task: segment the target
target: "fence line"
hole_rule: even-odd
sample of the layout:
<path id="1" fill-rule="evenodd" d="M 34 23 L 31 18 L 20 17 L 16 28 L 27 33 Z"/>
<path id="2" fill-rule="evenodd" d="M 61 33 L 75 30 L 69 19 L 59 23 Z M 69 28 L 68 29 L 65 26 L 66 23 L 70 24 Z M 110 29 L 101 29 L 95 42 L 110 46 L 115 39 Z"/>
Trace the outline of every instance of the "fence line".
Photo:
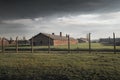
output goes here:
<path id="1" fill-rule="evenodd" d="M 72 46 L 70 42 L 70 35 L 67 35 L 68 40 L 68 44 L 66 49 L 63 48 L 63 49 L 52 48 L 51 45 L 50 36 L 49 34 L 48 44 L 48 48 L 37 48 L 37 49 L 33 47 L 35 47 L 34 44 L 34 40 L 32 36 L 31 41 L 31 42 L 29 46 L 27 46 L 28 48 L 26 48 L 26 49 L 22 47 L 20 48 L 19 44 L 18 43 L 18 35 L 16 38 L 15 48 L 9 48 L 11 49 L 7 48 L 10 46 L 5 45 L 5 39 L 3 36 L 1 43 L 1 53 L 4 53 L 8 51 L 16 51 L 14 52 L 19 53 L 21 51 L 25 52 L 26 51 L 30 51 L 32 53 L 36 52 L 39 51 L 37 52 L 42 51 L 48 51 L 49 54 L 51 51 L 67 51 L 69 54 L 71 51 L 75 51 L 79 53 L 81 51 L 87 51 L 88 53 L 97 52 L 114 52 L 112 53 L 116 54 L 116 52 L 120 52 L 120 49 L 117 49 L 116 46 L 116 35 L 117 34 L 113 33 L 113 49 L 96 49 L 92 48 L 91 35 L 91 33 L 88 33 L 88 49 L 82 49 L 82 47 L 81 45 L 79 49 L 78 44 L 77 47 L 74 49 L 71 48 Z M 30 46 L 32 48 L 29 48 Z M 13 45 L 12 47 L 14 47 Z"/>

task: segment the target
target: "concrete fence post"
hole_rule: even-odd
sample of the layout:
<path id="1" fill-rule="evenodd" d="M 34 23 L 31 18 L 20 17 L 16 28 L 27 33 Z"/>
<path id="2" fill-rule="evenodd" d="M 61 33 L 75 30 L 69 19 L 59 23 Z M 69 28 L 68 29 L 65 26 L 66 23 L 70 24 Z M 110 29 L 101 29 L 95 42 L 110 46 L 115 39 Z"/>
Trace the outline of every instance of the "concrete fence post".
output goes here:
<path id="1" fill-rule="evenodd" d="M 4 53 L 4 36 L 2 39 L 2 53 Z"/>
<path id="2" fill-rule="evenodd" d="M 18 53 L 18 35 L 16 38 L 16 53 Z"/>
<path id="3" fill-rule="evenodd" d="M 49 33 L 48 42 L 48 53 L 50 53 L 50 35 Z"/>
<path id="4" fill-rule="evenodd" d="M 0 49 L 2 53 L 2 40 L 0 36 Z"/>
<path id="5" fill-rule="evenodd" d="M 34 52 L 33 47 L 33 43 L 34 41 L 32 36 L 31 43 L 31 53 L 33 53 Z"/>
<path id="6" fill-rule="evenodd" d="M 89 53 L 91 53 L 91 33 L 89 33 L 88 42 L 89 40 Z"/>
<path id="7" fill-rule="evenodd" d="M 68 53 L 70 53 L 70 35 L 68 35 Z"/>
<path id="8" fill-rule="evenodd" d="M 116 54 L 116 38 L 115 40 L 116 37 L 114 32 L 113 34 L 113 38 L 114 50 L 114 54 Z"/>

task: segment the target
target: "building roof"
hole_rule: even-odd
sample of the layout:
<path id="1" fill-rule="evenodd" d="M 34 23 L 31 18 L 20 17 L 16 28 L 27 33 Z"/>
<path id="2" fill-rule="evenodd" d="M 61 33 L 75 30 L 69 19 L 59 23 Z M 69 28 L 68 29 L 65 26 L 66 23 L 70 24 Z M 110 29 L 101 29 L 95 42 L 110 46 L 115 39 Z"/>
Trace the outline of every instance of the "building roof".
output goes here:
<path id="1" fill-rule="evenodd" d="M 41 34 L 45 35 L 45 36 L 49 37 L 54 40 L 62 40 L 60 39 L 65 40 L 69 39 L 65 36 L 56 35 L 45 33 L 41 33 L 37 34 L 37 35 L 32 38 L 34 38 Z M 76 40 L 74 38 L 70 37 L 70 40 Z"/>
<path id="2" fill-rule="evenodd" d="M 6 41 L 10 41 L 8 39 L 4 37 L 5 38 L 0 38 L 0 40 L 4 39 Z"/>

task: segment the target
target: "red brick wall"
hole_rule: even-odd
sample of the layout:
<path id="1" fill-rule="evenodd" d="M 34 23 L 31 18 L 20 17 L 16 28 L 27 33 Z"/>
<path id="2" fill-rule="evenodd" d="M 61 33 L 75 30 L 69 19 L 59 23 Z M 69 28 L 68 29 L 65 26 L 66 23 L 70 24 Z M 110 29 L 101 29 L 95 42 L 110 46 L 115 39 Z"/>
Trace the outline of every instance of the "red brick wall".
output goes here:
<path id="1" fill-rule="evenodd" d="M 4 41 L 4 46 L 10 45 L 9 44 L 9 42 L 5 40 Z M 0 40 L 0 46 L 2 46 L 2 40 Z"/>
<path id="2" fill-rule="evenodd" d="M 58 45 L 67 45 L 68 44 L 68 40 L 54 40 L 54 44 L 55 46 Z M 76 40 L 70 40 L 70 44 L 77 44 L 79 42 Z"/>
<path id="3" fill-rule="evenodd" d="M 39 34 L 34 37 L 33 38 L 33 45 L 36 46 L 47 46 L 48 45 L 49 37 L 44 35 L 45 34 Z M 63 38 L 62 40 L 62 36 L 59 41 L 59 37 L 58 40 L 52 40 L 54 39 L 50 38 L 50 45 L 67 45 L 68 44 L 68 40 Z M 77 44 L 79 42 L 76 40 L 72 39 L 71 41 L 70 39 L 70 44 Z M 31 43 L 31 40 L 30 41 Z"/>

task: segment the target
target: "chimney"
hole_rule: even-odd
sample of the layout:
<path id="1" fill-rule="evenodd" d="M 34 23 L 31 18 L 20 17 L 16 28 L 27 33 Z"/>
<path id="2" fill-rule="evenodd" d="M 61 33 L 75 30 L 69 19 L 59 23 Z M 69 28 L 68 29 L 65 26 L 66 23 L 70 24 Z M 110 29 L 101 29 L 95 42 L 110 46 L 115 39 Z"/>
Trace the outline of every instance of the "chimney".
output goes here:
<path id="1" fill-rule="evenodd" d="M 67 33 L 66 36 L 67 37 L 68 37 Z"/>
<path id="2" fill-rule="evenodd" d="M 53 32 L 52 35 L 55 35 Z"/>
<path id="3" fill-rule="evenodd" d="M 60 37 L 62 37 L 62 32 L 60 32 Z"/>

